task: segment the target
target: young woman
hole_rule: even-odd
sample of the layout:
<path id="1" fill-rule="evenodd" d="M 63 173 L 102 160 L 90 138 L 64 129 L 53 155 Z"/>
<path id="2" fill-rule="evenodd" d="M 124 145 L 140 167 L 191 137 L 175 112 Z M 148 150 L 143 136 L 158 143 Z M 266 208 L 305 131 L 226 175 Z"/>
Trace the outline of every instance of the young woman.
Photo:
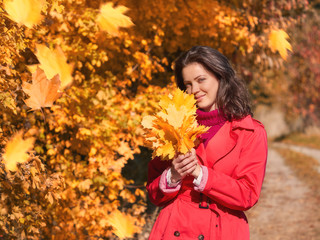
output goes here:
<path id="1" fill-rule="evenodd" d="M 203 46 L 196 46 L 181 55 L 177 60 L 175 66 L 175 76 L 178 87 L 189 94 L 193 94 L 197 102 L 197 120 L 199 124 L 210 126 L 209 131 L 199 137 L 200 144 L 185 155 L 178 155 L 171 161 L 162 161 L 158 158 L 153 159 L 148 166 L 148 179 L 147 188 L 150 199 L 154 204 L 163 207 L 152 229 L 149 239 L 153 240 L 170 239 L 181 239 L 185 240 L 200 239 L 244 240 L 249 239 L 249 227 L 244 211 L 250 208 L 258 201 L 265 172 L 267 157 L 267 141 L 265 129 L 261 123 L 253 119 L 246 87 L 240 79 L 236 77 L 235 72 L 226 57 L 216 50 Z"/>

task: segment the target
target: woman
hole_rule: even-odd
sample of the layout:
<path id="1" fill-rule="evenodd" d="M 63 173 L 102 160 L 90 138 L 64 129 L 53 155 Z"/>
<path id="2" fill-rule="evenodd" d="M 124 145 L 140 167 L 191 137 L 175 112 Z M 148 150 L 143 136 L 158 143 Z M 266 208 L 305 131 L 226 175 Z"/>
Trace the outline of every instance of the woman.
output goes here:
<path id="1" fill-rule="evenodd" d="M 148 166 L 148 179 L 147 188 L 150 199 L 154 204 L 163 207 L 154 225 L 149 238 L 153 240 L 168 239 L 205 239 L 242 240 L 249 239 L 249 227 L 244 211 L 250 208 L 258 201 L 265 172 L 267 156 L 267 142 L 266 133 L 262 124 L 253 119 L 247 91 L 244 84 L 236 77 L 235 72 L 226 57 L 212 48 L 197 45 L 181 55 L 177 60 L 175 66 L 175 76 L 178 87 L 189 94 L 193 94 L 197 102 L 197 120 L 199 124 L 210 126 L 209 131 L 199 137 L 200 144 L 185 155 L 178 155 L 171 161 L 162 161 L 158 158 L 153 159 Z"/>

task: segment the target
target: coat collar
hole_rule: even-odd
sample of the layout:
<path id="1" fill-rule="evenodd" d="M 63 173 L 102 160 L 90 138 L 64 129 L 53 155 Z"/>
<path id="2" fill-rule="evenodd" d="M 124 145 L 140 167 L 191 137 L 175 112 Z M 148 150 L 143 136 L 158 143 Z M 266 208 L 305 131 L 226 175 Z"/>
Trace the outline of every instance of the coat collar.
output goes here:
<path id="1" fill-rule="evenodd" d="M 238 128 L 240 128 L 248 130 L 254 130 L 254 126 L 252 117 L 249 115 L 244 118 L 239 120 L 232 120 L 234 121 L 230 122 L 232 127 L 232 130 L 234 130 Z"/>
<path id="2" fill-rule="evenodd" d="M 203 165 L 207 166 L 210 168 L 218 161 L 226 155 L 236 146 L 238 138 L 237 129 L 242 129 L 250 131 L 254 131 L 254 126 L 253 121 L 250 115 L 242 119 L 238 120 L 234 120 L 230 122 L 226 122 L 216 134 L 209 140 L 206 149 L 202 141 L 197 149 L 197 154 L 199 158 Z M 210 158 L 210 161 L 207 159 Z"/>

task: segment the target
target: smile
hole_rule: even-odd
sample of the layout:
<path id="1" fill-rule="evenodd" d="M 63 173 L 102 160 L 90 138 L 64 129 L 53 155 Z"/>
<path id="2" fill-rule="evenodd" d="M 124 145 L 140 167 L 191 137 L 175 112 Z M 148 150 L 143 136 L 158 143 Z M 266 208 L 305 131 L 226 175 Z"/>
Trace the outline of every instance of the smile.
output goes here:
<path id="1" fill-rule="evenodd" d="M 196 96 L 195 98 L 197 102 L 201 101 L 205 95 L 200 95 L 202 96 Z"/>

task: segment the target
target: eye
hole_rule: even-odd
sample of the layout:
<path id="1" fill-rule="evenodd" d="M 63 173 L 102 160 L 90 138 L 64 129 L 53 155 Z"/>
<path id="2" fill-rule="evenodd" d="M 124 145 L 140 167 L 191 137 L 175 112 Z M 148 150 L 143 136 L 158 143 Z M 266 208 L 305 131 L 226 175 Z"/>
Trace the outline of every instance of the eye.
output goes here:
<path id="1" fill-rule="evenodd" d="M 185 85 L 185 89 L 187 93 L 189 92 L 191 88 L 191 84 L 190 83 L 186 83 Z"/>
<path id="2" fill-rule="evenodd" d="M 200 78 L 199 77 L 198 82 L 202 82 L 206 80 L 205 78 Z"/>

